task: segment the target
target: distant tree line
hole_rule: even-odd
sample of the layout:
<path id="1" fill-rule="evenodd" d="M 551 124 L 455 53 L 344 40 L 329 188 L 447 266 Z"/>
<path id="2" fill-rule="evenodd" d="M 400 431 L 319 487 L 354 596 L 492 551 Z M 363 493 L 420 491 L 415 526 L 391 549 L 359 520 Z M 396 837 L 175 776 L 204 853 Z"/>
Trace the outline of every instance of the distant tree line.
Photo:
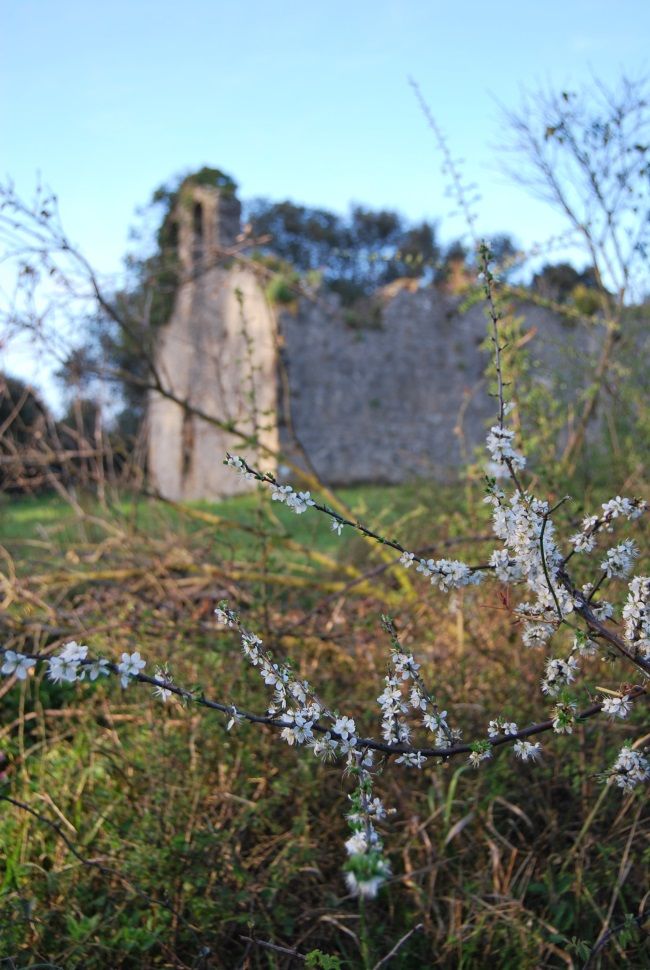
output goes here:
<path id="1" fill-rule="evenodd" d="M 284 260 L 301 273 L 320 273 L 325 285 L 340 296 L 344 304 L 348 305 L 398 278 L 432 279 L 440 260 L 441 249 L 437 239 L 437 225 L 426 221 L 412 225 L 398 213 L 388 210 L 374 210 L 354 205 L 348 215 L 342 215 L 323 209 L 298 205 L 290 201 L 274 202 L 264 199 L 257 199 L 247 204 L 245 211 L 252 239 L 261 241 L 255 246 L 258 251 Z"/>

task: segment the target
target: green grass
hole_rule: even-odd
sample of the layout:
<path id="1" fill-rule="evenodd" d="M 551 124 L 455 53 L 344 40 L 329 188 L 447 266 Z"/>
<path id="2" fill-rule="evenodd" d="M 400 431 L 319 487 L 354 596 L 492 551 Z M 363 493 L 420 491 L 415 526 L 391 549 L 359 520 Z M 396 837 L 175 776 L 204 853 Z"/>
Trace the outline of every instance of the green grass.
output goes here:
<path id="1" fill-rule="evenodd" d="M 79 504 L 88 519 L 82 516 L 67 502 L 57 496 L 4 497 L 0 504 L 0 543 L 27 566 L 53 545 L 61 549 L 99 541 L 106 535 L 101 521 L 106 520 L 134 537 L 177 536 L 182 543 L 191 538 L 202 542 L 206 555 L 218 559 L 259 560 L 262 546 L 281 548 L 282 554 L 290 564 L 304 563 L 305 557 L 295 550 L 286 550 L 279 541 L 284 537 L 301 546 L 338 558 L 342 549 L 352 545 L 357 558 L 365 556 L 359 550 L 366 543 L 346 528 L 341 539 L 330 529 L 330 520 L 318 515 L 297 515 L 279 503 L 269 503 L 267 491 L 211 502 L 187 502 L 187 511 L 206 512 L 223 520 L 219 525 L 202 522 L 167 504 L 140 496 L 123 498 L 103 508 L 93 496 L 80 496 Z M 413 484 L 402 486 L 366 486 L 339 490 L 337 496 L 346 506 L 352 519 L 358 519 L 378 532 L 423 546 L 435 536 L 467 535 L 466 517 L 459 511 L 457 491 L 452 487 Z M 264 540 L 255 535 L 255 531 L 264 532 Z"/>
<path id="2" fill-rule="evenodd" d="M 454 489 L 416 483 L 402 486 L 361 486 L 337 490 L 337 497 L 343 502 L 360 518 L 372 517 L 373 521 L 398 520 L 415 509 L 423 512 L 434 500 L 439 507 L 442 498 L 447 509 L 454 505 Z M 5 538 L 32 539 L 42 537 L 42 532 L 60 528 L 62 523 L 75 521 L 75 513 L 69 502 L 55 495 L 48 494 L 44 496 L 0 496 L 0 527 Z M 109 504 L 111 515 L 144 531 L 157 527 L 161 520 L 175 528 L 183 517 L 171 507 L 156 500 L 135 495 Z M 248 521 L 260 504 L 257 491 L 247 495 L 229 498 L 214 502 L 202 501 L 187 503 L 188 507 L 213 512 L 234 521 Z M 326 532 L 314 525 L 309 516 L 296 516 L 278 502 L 272 509 L 286 530 L 291 526 L 291 535 L 299 541 L 320 534 L 326 537 Z M 100 515 L 105 511 L 94 496 L 82 496 L 79 503 L 87 514 Z M 329 540 L 331 547 L 337 545 L 333 536 Z"/>

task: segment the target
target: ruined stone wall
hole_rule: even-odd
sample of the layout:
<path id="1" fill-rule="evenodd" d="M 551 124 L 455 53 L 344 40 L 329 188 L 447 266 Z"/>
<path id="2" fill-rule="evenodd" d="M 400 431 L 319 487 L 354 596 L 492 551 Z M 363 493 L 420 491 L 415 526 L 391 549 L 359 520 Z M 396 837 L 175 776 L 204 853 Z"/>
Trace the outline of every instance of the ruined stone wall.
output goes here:
<path id="1" fill-rule="evenodd" d="M 484 440 L 486 426 L 495 416 L 495 400 L 489 396 L 485 376 L 489 355 L 482 347 L 488 329 L 482 302 L 462 312 L 459 298 L 435 288 L 390 287 L 378 295 L 383 310 L 365 323 L 342 308 L 334 295 L 324 292 L 281 314 L 277 325 L 255 272 L 238 262 L 228 267 L 219 256 L 219 246 L 235 241 L 239 220 L 238 203 L 204 187 L 194 194 L 202 213 L 190 207 L 179 213 L 180 255 L 185 274 L 170 323 L 161 331 L 157 355 L 158 372 L 173 396 L 223 423 L 232 422 L 247 433 L 254 431 L 250 376 L 254 376 L 257 420 L 265 427 L 260 436 L 267 449 L 303 466 L 311 465 L 327 484 L 372 482 L 397 483 L 420 477 L 451 480 Z M 152 482 L 164 496 L 175 499 L 214 498 L 247 490 L 252 485 L 222 465 L 224 453 L 231 450 L 259 464 L 260 454 L 242 446 L 241 440 L 156 393 L 149 407 L 149 468 Z M 516 308 L 524 318 L 533 379 L 573 389 L 584 381 L 600 338 L 597 329 L 571 328 L 550 312 L 530 304 Z M 282 477 L 291 477 L 268 453 L 262 460 Z M 250 360 L 247 354 L 246 332 L 250 338 Z"/>
<path id="2" fill-rule="evenodd" d="M 484 374 L 490 357 L 482 347 L 488 329 L 482 302 L 461 313 L 460 299 L 430 287 L 411 292 L 405 289 L 384 305 L 378 326 L 352 329 L 334 298 L 324 304 L 303 302 L 295 315 L 283 314 L 280 325 L 289 394 L 284 397 L 285 418 L 280 424 L 282 450 L 301 462 L 296 438 L 325 482 L 335 484 L 370 482 L 396 483 L 423 476 L 449 480 L 485 439 L 486 425 L 495 415 L 495 401 L 489 394 Z M 586 376 L 585 361 L 596 350 L 598 333 L 571 329 L 552 313 L 533 305 L 521 305 L 516 314 L 523 315 L 533 379 L 572 386 Z"/>

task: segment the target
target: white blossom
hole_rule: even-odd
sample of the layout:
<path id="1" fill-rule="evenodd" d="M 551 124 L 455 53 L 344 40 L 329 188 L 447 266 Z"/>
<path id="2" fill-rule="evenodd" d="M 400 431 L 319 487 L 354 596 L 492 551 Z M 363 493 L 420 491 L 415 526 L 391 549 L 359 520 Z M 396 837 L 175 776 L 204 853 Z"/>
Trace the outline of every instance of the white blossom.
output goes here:
<path id="1" fill-rule="evenodd" d="M 413 686 L 410 693 L 409 702 L 411 706 L 414 710 L 421 710 L 426 711 L 428 703 L 427 698 L 423 696 L 418 686 Z"/>
<path id="2" fill-rule="evenodd" d="M 338 740 L 339 747 L 338 750 L 341 755 L 346 755 L 351 756 L 355 753 L 357 744 L 357 738 L 353 736 L 348 737 L 350 738 Z"/>
<path id="3" fill-rule="evenodd" d="M 598 647 L 596 642 L 585 635 L 581 634 L 573 638 L 573 651 L 576 651 L 582 657 L 590 657 L 596 654 Z"/>
<path id="4" fill-rule="evenodd" d="M 548 660 L 546 664 L 545 678 L 542 683 L 542 691 L 551 696 L 555 696 L 559 693 L 561 689 L 574 681 L 578 666 L 577 660 L 573 657 L 570 657 L 566 660 L 558 658 Z"/>
<path id="5" fill-rule="evenodd" d="M 632 707 L 632 703 L 628 695 L 607 697 L 602 701 L 602 712 L 608 715 L 613 719 L 616 717 L 624 719 L 628 716 Z"/>
<path id="6" fill-rule="evenodd" d="M 289 485 L 280 485 L 275 483 L 271 485 L 271 496 L 273 501 L 279 501 L 283 503 L 287 502 L 289 496 L 293 494 L 293 488 Z"/>
<path id="7" fill-rule="evenodd" d="M 234 627 L 237 623 L 237 614 L 233 611 L 224 607 L 219 607 L 214 610 L 214 614 L 218 623 L 227 627 Z"/>
<path id="8" fill-rule="evenodd" d="M 396 763 L 400 763 L 410 767 L 422 768 L 427 759 L 420 751 L 409 753 L 405 753 L 401 755 L 396 759 Z"/>
<path id="9" fill-rule="evenodd" d="M 285 683 L 288 681 L 288 676 L 287 672 L 282 670 L 275 664 L 270 664 L 263 670 L 264 681 L 267 686 L 270 686 L 283 688 Z"/>
<path id="10" fill-rule="evenodd" d="M 477 769 L 482 761 L 492 758 L 492 748 L 487 746 L 480 749 L 473 750 L 468 757 L 468 762 L 471 767 Z"/>
<path id="11" fill-rule="evenodd" d="M 255 475 L 245 467 L 244 461 L 239 456 L 233 455 L 228 455 L 225 463 L 239 472 L 243 476 L 245 480 L 255 480 Z"/>
<path id="12" fill-rule="evenodd" d="M 382 708 L 390 708 L 396 706 L 396 710 L 401 710 L 401 690 L 394 678 L 386 678 L 386 686 L 383 692 L 377 699 Z"/>
<path id="13" fill-rule="evenodd" d="M 168 685 L 173 684 L 173 679 L 168 669 L 166 664 L 163 666 L 156 666 L 155 671 L 155 678 L 163 682 L 154 687 L 154 696 L 158 697 L 165 703 L 173 694 Z"/>
<path id="14" fill-rule="evenodd" d="M 48 669 L 47 676 L 49 680 L 55 683 L 71 683 L 76 682 L 79 668 L 79 661 L 72 659 L 67 659 L 62 655 L 55 655 L 48 659 Z"/>
<path id="15" fill-rule="evenodd" d="M 494 550 L 488 562 L 494 568 L 495 574 L 498 580 L 504 583 L 509 584 L 521 579 L 523 575 L 521 566 L 516 562 L 511 560 L 507 549 Z"/>
<path id="16" fill-rule="evenodd" d="M 237 709 L 234 704 L 231 709 L 231 716 L 227 723 L 226 728 L 229 731 L 235 726 L 239 725 L 244 719 L 244 717 Z"/>
<path id="17" fill-rule="evenodd" d="M 462 561 L 441 559 L 436 561 L 428 560 L 427 565 L 431 570 L 431 584 L 440 588 L 443 592 L 447 592 L 451 589 L 457 589 L 467 585 L 480 583 L 481 579 L 480 573 L 474 572 Z"/>
<path id="18" fill-rule="evenodd" d="M 518 725 L 514 722 L 508 722 L 501 718 L 497 718 L 490 721 L 488 725 L 488 735 L 490 738 L 494 738 L 501 734 L 508 736 L 516 735 L 518 732 Z"/>
<path id="19" fill-rule="evenodd" d="M 433 732 L 447 728 L 447 711 L 442 711 L 440 712 L 431 714 L 427 712 L 423 717 L 423 725 L 429 730 Z"/>
<path id="20" fill-rule="evenodd" d="M 349 855 L 365 854 L 369 848 L 365 833 L 361 831 L 356 831 L 345 843 L 345 848 Z"/>
<path id="21" fill-rule="evenodd" d="M 546 621 L 549 615 L 557 616 L 558 605 L 563 617 L 574 610 L 573 597 L 558 580 L 558 573 L 563 563 L 563 557 L 555 541 L 555 525 L 549 517 L 549 504 L 528 495 L 523 496 L 515 491 L 507 504 L 503 499 L 493 502 L 493 528 L 495 533 L 503 542 L 509 560 L 519 567 L 522 577 L 536 598 L 536 602 L 525 608 L 530 618 Z M 542 556 L 542 537 L 544 552 Z"/>
<path id="22" fill-rule="evenodd" d="M 546 623 L 529 623 L 524 626 L 524 631 L 522 637 L 524 645 L 529 648 L 535 648 L 545 646 L 548 641 L 554 632 L 554 627 Z"/>
<path id="23" fill-rule="evenodd" d="M 406 569 L 410 568 L 413 564 L 415 558 L 413 553 L 405 551 L 402 554 L 399 561 Z"/>
<path id="24" fill-rule="evenodd" d="M 26 679 L 31 668 L 35 666 L 36 660 L 29 657 L 21 653 L 9 649 L 4 651 L 4 660 L 1 669 L 1 673 L 8 676 L 15 675 L 17 679 L 22 680 Z"/>
<path id="25" fill-rule="evenodd" d="M 513 750 L 516 756 L 523 761 L 536 761 L 541 755 L 541 745 L 538 741 L 537 743 L 532 743 L 525 740 L 517 740 L 513 746 Z"/>
<path id="26" fill-rule="evenodd" d="M 415 570 L 431 580 L 432 585 L 438 586 L 443 592 L 447 592 L 451 589 L 456 589 L 471 584 L 478 584 L 481 580 L 480 573 L 475 573 L 462 561 L 442 559 L 438 560 L 428 559 L 420 559 Z"/>
<path id="27" fill-rule="evenodd" d="M 421 573 L 427 577 L 430 577 L 433 569 L 434 561 L 431 559 L 427 560 L 423 559 L 420 559 L 416 568 L 416 571 Z"/>
<path id="28" fill-rule="evenodd" d="M 315 506 L 315 502 L 311 499 L 309 491 L 296 493 L 291 490 L 291 494 L 287 494 L 286 501 L 287 506 L 291 508 L 296 514 L 301 514 L 305 512 L 309 506 Z"/>
<path id="29" fill-rule="evenodd" d="M 349 739 L 356 739 L 356 727 L 353 719 L 345 716 L 335 718 L 333 726 L 333 730 L 341 739 L 345 741 Z"/>
<path id="30" fill-rule="evenodd" d="M 442 723 L 436 734 L 435 743 L 437 748 L 445 749 L 449 748 L 462 740 L 462 731 L 457 728 L 450 728 L 445 724 Z"/>
<path id="31" fill-rule="evenodd" d="M 289 679 L 287 683 L 287 689 L 289 693 L 295 701 L 302 705 L 306 704 L 310 688 L 308 682 Z M 313 709 L 319 705 L 311 704 L 310 709 L 312 716 L 318 717 L 320 714 L 320 706 L 316 713 Z"/>
<path id="32" fill-rule="evenodd" d="M 380 798 L 376 797 L 368 802 L 367 807 L 367 812 L 379 820 L 385 819 L 388 814 Z"/>
<path id="33" fill-rule="evenodd" d="M 401 674 L 402 680 L 407 680 L 417 673 L 421 665 L 417 663 L 412 655 L 396 651 L 392 654 L 391 659 L 397 673 Z"/>
<path id="34" fill-rule="evenodd" d="M 260 648 L 264 642 L 256 635 L 243 630 L 241 637 L 242 650 L 245 656 L 256 666 L 260 660 Z"/>
<path id="35" fill-rule="evenodd" d="M 642 657 L 650 659 L 650 577 L 635 577 L 629 585 L 628 597 L 622 612 L 625 623 L 625 638 Z"/>
<path id="36" fill-rule="evenodd" d="M 331 525 L 331 530 L 339 536 L 341 535 L 344 525 L 344 523 L 338 519 L 333 519 Z"/>
<path id="37" fill-rule="evenodd" d="M 386 860 L 380 858 L 381 870 L 376 875 L 365 878 L 360 877 L 352 871 L 345 872 L 345 880 L 348 888 L 353 895 L 363 898 L 375 898 L 379 890 L 391 873 L 390 866 Z"/>
<path id="38" fill-rule="evenodd" d="M 123 688 L 128 687 L 131 679 L 139 674 L 142 669 L 146 666 L 146 662 L 141 658 L 139 651 L 136 651 L 130 654 L 127 652 L 122 653 L 122 657 L 121 661 L 117 666 L 120 677 L 121 684 Z"/>
<path id="39" fill-rule="evenodd" d="M 609 783 L 613 782 L 624 791 L 631 792 L 637 785 L 650 779 L 650 763 L 642 754 L 625 745 L 619 753 L 609 773 Z"/>
<path id="40" fill-rule="evenodd" d="M 638 518 L 647 509 L 647 502 L 617 496 L 602 505 L 603 513 L 603 517 L 609 520 L 617 518 L 620 515 L 631 521 Z"/>
<path id="41" fill-rule="evenodd" d="M 485 463 L 484 468 L 484 474 L 488 477 L 496 480 L 508 478 L 509 474 L 509 470 L 505 464 L 491 461 Z"/>
<path id="42" fill-rule="evenodd" d="M 606 559 L 601 563 L 601 567 L 609 578 L 623 577 L 627 576 L 632 567 L 634 559 L 639 555 L 635 544 L 633 540 L 624 540 L 623 542 L 608 551 L 606 555 Z"/>
<path id="43" fill-rule="evenodd" d="M 492 461 L 500 465 L 505 464 L 509 462 L 514 468 L 519 469 L 525 468 L 526 460 L 524 456 L 513 448 L 512 444 L 514 437 L 514 431 L 507 428 L 496 425 L 491 428 L 486 440 L 486 444 L 491 456 Z"/>
<path id="44" fill-rule="evenodd" d="M 86 671 L 81 662 L 87 658 L 88 646 L 78 644 L 76 641 L 71 641 L 62 648 L 59 654 L 48 659 L 48 679 L 55 683 L 73 683 L 78 679 L 83 681 Z M 87 671 L 91 680 L 95 679 L 102 672 L 108 674 L 107 661 L 104 661 L 104 670 L 100 661 L 90 665 L 95 669 Z M 95 676 L 91 675 L 96 671 Z"/>
<path id="45" fill-rule="evenodd" d="M 298 711 L 293 714 L 293 724 L 284 728 L 281 732 L 281 736 L 286 740 L 289 745 L 298 744 L 303 744 L 312 740 L 313 736 L 313 720 L 308 719 L 309 715 L 306 711 Z"/>
<path id="46" fill-rule="evenodd" d="M 569 537 L 569 541 L 576 552 L 580 552 L 589 553 L 595 548 L 596 542 L 595 534 L 585 534 L 584 532 L 580 532 Z"/>
<path id="47" fill-rule="evenodd" d="M 554 732 L 560 734 L 571 734 L 576 721 L 577 708 L 574 702 L 556 704 L 552 712 L 552 724 Z"/>
<path id="48" fill-rule="evenodd" d="M 79 679 L 82 681 L 87 674 L 90 681 L 94 681 L 101 675 L 107 676 L 110 674 L 109 661 L 103 658 L 100 658 L 83 666 L 79 674 Z"/>
<path id="49" fill-rule="evenodd" d="M 62 649 L 59 656 L 66 661 L 73 662 L 78 662 L 86 659 L 88 651 L 88 647 L 84 645 L 80 645 L 75 641 L 69 641 Z"/>
<path id="50" fill-rule="evenodd" d="M 310 747 L 312 748 L 314 755 L 324 761 L 334 759 L 338 745 L 337 739 L 332 738 L 330 731 L 321 736 L 313 739 L 310 743 Z"/>
<path id="51" fill-rule="evenodd" d="M 596 618 L 602 621 L 612 618 L 614 612 L 613 605 L 609 602 L 605 600 L 602 600 L 597 602 L 592 602 L 590 606 L 593 613 Z"/>
<path id="52" fill-rule="evenodd" d="M 167 687 L 163 685 L 156 685 L 153 692 L 154 696 L 158 697 L 165 703 L 174 693 Z"/>
<path id="53" fill-rule="evenodd" d="M 382 735 L 386 743 L 396 743 L 404 739 L 404 725 L 399 716 L 408 713 L 408 707 L 402 699 L 400 680 L 393 676 L 385 676 L 386 685 L 382 694 L 377 698 L 382 710 Z M 420 702 L 421 696 L 418 690 L 417 695 Z"/>

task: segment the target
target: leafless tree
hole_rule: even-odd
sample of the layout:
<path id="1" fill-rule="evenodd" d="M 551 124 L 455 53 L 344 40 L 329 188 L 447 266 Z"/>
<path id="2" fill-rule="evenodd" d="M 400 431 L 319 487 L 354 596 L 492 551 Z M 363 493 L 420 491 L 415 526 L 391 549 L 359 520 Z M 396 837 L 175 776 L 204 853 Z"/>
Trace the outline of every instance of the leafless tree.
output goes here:
<path id="1" fill-rule="evenodd" d="M 595 411 L 615 356 L 616 346 L 622 335 L 625 308 L 631 301 L 640 301 L 648 293 L 648 247 L 650 243 L 650 94 L 648 80 L 622 77 L 614 88 L 594 79 L 589 87 L 577 92 L 544 90 L 524 94 L 519 109 L 503 111 L 508 137 L 504 150 L 504 167 L 511 178 L 562 213 L 584 247 L 598 285 L 602 318 L 607 333 L 579 419 L 567 440 L 563 461 L 570 466 L 584 441 L 586 428 Z"/>

